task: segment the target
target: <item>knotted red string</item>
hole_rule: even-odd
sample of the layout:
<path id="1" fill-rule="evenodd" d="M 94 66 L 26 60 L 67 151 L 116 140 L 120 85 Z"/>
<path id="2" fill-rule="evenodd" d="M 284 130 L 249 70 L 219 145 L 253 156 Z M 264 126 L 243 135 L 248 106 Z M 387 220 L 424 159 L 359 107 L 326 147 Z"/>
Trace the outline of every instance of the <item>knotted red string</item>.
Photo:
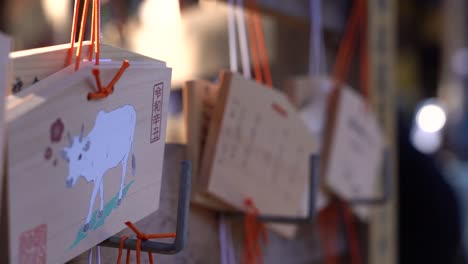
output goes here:
<path id="1" fill-rule="evenodd" d="M 150 239 L 171 238 L 176 238 L 176 233 L 152 234 L 147 234 L 140 232 L 134 224 L 129 221 L 125 223 L 136 235 L 137 240 L 136 247 L 136 252 L 137 264 L 141 264 L 141 245 L 142 241 L 146 241 Z M 126 241 L 129 237 L 125 236 L 120 240 L 119 251 L 117 260 L 117 264 L 120 264 L 123 253 L 123 249 Z M 130 264 L 130 255 L 131 251 L 127 249 L 126 264 Z M 152 253 L 148 252 L 149 263 L 151 264 L 155 263 L 153 258 Z"/>
<path id="2" fill-rule="evenodd" d="M 91 43 L 87 60 L 92 61 L 93 53 L 95 54 L 95 65 L 99 65 L 100 59 L 100 0 L 92 0 L 92 18 Z M 126 69 L 129 67 L 129 62 L 125 60 L 119 70 L 109 84 L 103 87 L 100 78 L 100 70 L 97 68 L 92 71 L 96 81 L 98 91 L 87 94 L 89 100 L 103 99 L 110 95 L 114 91 L 114 86 L 121 77 Z M 75 71 L 78 70 L 81 62 L 81 58 L 86 22 L 89 6 L 89 0 L 85 0 L 84 4 L 79 37 L 79 44 L 77 48 L 75 66 Z M 74 13 L 71 35 L 71 41 L 70 48 L 68 52 L 67 65 L 71 64 L 74 46 L 76 31 L 77 33 L 79 10 L 80 0 L 75 0 Z"/>
<path id="3" fill-rule="evenodd" d="M 258 221 L 259 210 L 255 206 L 251 198 L 245 200 L 246 209 L 244 222 L 245 226 L 244 251 L 243 264 L 255 264 L 257 263 L 262 264 L 263 262 L 262 249 L 261 251 L 260 238 L 261 238 L 264 244 L 268 244 L 268 237 L 266 229 L 263 223 Z"/>
<path id="4" fill-rule="evenodd" d="M 95 78 L 98 90 L 97 92 L 93 92 L 88 94 L 88 100 L 92 100 L 101 99 L 106 97 L 111 94 L 114 90 L 114 86 L 121 77 L 125 71 L 130 65 L 128 61 L 124 60 L 121 67 L 117 73 L 107 86 L 103 87 L 101 82 L 100 75 L 100 71 L 98 68 L 94 68 L 92 72 Z"/>

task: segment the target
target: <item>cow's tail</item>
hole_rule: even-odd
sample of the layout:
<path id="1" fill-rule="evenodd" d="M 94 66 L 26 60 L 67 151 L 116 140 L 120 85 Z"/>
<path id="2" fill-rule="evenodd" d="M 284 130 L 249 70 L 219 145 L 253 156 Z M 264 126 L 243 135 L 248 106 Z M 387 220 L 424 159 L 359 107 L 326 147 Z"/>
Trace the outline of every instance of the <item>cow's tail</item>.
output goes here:
<path id="1" fill-rule="evenodd" d="M 136 176 L 136 159 L 133 147 L 133 143 L 132 145 L 132 163 L 131 161 L 132 167 L 132 175 L 135 176 Z"/>

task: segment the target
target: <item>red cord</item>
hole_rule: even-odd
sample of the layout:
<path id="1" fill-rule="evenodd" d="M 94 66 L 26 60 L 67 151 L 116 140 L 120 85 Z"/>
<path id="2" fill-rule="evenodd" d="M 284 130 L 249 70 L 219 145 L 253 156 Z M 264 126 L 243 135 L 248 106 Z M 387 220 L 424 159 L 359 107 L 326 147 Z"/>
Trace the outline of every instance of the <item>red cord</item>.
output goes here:
<path id="1" fill-rule="evenodd" d="M 73 53 L 74 46 L 75 42 L 76 33 L 78 24 L 78 14 L 80 2 L 80 0 L 75 0 L 74 10 L 74 14 L 73 18 L 71 34 L 70 41 L 70 47 L 68 51 L 67 58 L 66 66 L 70 65 L 72 61 Z"/>
<path id="2" fill-rule="evenodd" d="M 355 0 L 352 9 L 350 17 L 347 23 L 345 33 L 340 45 L 337 56 L 333 74 L 338 88 L 347 79 L 357 43 L 357 34 L 361 33 L 360 60 L 360 82 L 362 95 L 368 104 L 370 100 L 369 79 L 367 25 L 367 0 Z M 339 221 L 338 207 L 335 203 L 342 203 L 343 213 L 343 218 L 347 232 L 351 259 L 351 264 L 361 264 L 361 259 L 359 241 L 354 221 L 354 217 L 350 208 L 345 202 L 333 201 L 330 206 L 320 213 L 319 218 L 319 224 L 320 238 L 326 260 L 326 264 L 337 264 L 339 261 L 337 254 L 338 251 L 336 243 L 338 237 Z"/>
<path id="3" fill-rule="evenodd" d="M 355 0 L 354 6 L 353 6 L 349 20 L 346 27 L 345 34 L 341 42 L 337 55 L 336 62 L 334 70 L 334 78 L 338 85 L 341 85 L 347 78 L 352 60 L 352 57 L 355 51 L 356 39 L 359 28 L 361 24 L 361 18 L 365 15 L 364 11 L 364 6 L 365 0 Z"/>
<path id="4" fill-rule="evenodd" d="M 261 68 L 259 55 L 258 48 L 258 43 L 255 28 L 254 14 L 250 12 L 247 16 L 247 21 L 249 37 L 249 41 L 250 45 L 249 45 L 252 58 L 252 62 L 254 71 L 254 76 L 257 82 L 259 83 L 263 83 L 262 69 Z"/>
<path id="5" fill-rule="evenodd" d="M 361 36 L 360 65 L 361 69 L 360 74 L 360 78 L 361 92 L 363 96 L 366 100 L 368 106 L 370 106 L 371 100 L 371 92 L 369 88 L 369 67 L 368 33 L 368 29 L 367 6 L 367 2 L 363 0 L 363 14 L 361 17 Z"/>
<path id="6" fill-rule="evenodd" d="M 106 98 L 108 96 L 113 93 L 114 89 L 114 87 L 117 82 L 121 77 L 125 71 L 130 65 L 128 61 L 124 60 L 121 67 L 117 73 L 107 86 L 103 87 L 101 82 L 100 75 L 100 70 L 97 68 L 93 69 L 92 73 L 94 75 L 98 91 L 89 93 L 88 96 L 88 100 L 94 100 Z"/>
<path id="7" fill-rule="evenodd" d="M 91 16 L 92 14 L 91 24 L 91 43 L 89 49 L 88 60 L 92 62 L 93 55 L 93 51 L 96 55 L 96 60 L 95 65 L 99 65 L 100 61 L 100 0 L 92 0 L 92 9 Z M 83 8 L 83 12 L 81 22 L 79 37 L 79 43 L 77 47 L 75 65 L 75 71 L 78 71 L 81 61 L 81 57 L 87 17 L 89 8 L 89 0 L 85 0 Z M 78 24 L 79 10 L 80 0 L 75 0 L 74 13 L 70 42 L 71 42 L 69 50 L 67 56 L 67 65 L 70 65 L 72 60 L 75 41 L 75 37 L 77 30 Z"/>
<path id="8" fill-rule="evenodd" d="M 150 239 L 171 238 L 175 238 L 177 234 L 173 233 L 155 234 L 147 234 L 140 232 L 136 226 L 132 223 L 129 221 L 125 223 L 136 235 L 137 239 L 136 250 L 137 264 L 141 264 L 141 245 L 142 241 L 146 241 Z M 123 250 L 125 242 L 128 238 L 129 237 L 122 237 L 119 247 L 119 251 L 117 260 L 117 264 L 121 264 L 121 258 L 123 254 Z M 149 263 L 151 264 L 155 263 L 152 255 L 149 251 L 148 254 Z M 130 264 L 130 250 L 127 250 L 126 264 Z"/>
<path id="9" fill-rule="evenodd" d="M 244 223 L 245 228 L 244 241 L 243 264 L 263 264 L 263 257 L 260 242 L 260 238 L 264 244 L 268 244 L 268 237 L 266 229 L 264 224 L 258 221 L 259 210 L 255 206 L 252 199 L 248 198 L 245 202 L 246 207 L 246 211 Z"/>
<path id="10" fill-rule="evenodd" d="M 334 202 L 324 209 L 319 213 L 318 218 L 319 238 L 326 264 L 339 264 L 339 257 L 337 253 L 338 252 L 336 244 L 338 240 L 338 229 L 339 225 L 338 220 L 339 216 L 338 209 Z"/>
<path id="11" fill-rule="evenodd" d="M 249 37 L 250 48 L 252 56 L 252 63 L 254 67 L 254 72 L 255 78 L 259 83 L 263 83 L 268 87 L 272 88 L 272 77 L 267 53 L 265 40 L 260 17 L 258 7 L 256 0 L 248 0 L 247 5 L 251 10 L 251 13 L 247 17 Z"/>
<path id="12" fill-rule="evenodd" d="M 253 12 L 254 16 L 253 16 L 255 32 L 257 36 L 258 45 L 260 62 L 263 70 L 263 74 L 264 82 L 268 87 L 272 88 L 272 77 L 267 53 L 265 40 L 258 8 L 257 0 L 251 0 Z"/>
<path id="13" fill-rule="evenodd" d="M 95 65 L 99 65 L 100 61 L 100 37 L 101 39 L 100 25 L 101 21 L 100 20 L 100 6 L 101 8 L 100 0 L 95 0 L 96 4 L 95 13 L 95 39 L 96 43 L 95 47 L 96 61 Z"/>
<path id="14" fill-rule="evenodd" d="M 79 44 L 77 48 L 75 64 L 75 70 L 76 72 L 79 68 L 81 62 L 81 58 L 83 42 L 86 24 L 87 17 L 88 13 L 89 6 L 89 0 L 85 0 L 84 2 L 84 6 L 83 11 L 81 23 L 79 38 Z"/>
<path id="15" fill-rule="evenodd" d="M 362 263 L 361 260 L 359 241 L 354 221 L 354 217 L 352 213 L 351 209 L 347 203 L 342 201 L 343 216 L 346 227 L 347 233 L 348 243 L 350 252 L 351 260 L 351 264 L 358 264 Z"/>
<path id="16" fill-rule="evenodd" d="M 97 1 L 96 0 L 92 0 L 92 10 L 91 27 L 92 25 L 91 32 L 91 43 L 89 47 L 89 51 L 88 60 L 92 62 L 94 49 L 95 42 L 95 38 L 96 28 L 95 30 L 96 24 L 96 20 L 95 16 L 96 14 L 95 9 L 96 11 L 96 5 Z"/>

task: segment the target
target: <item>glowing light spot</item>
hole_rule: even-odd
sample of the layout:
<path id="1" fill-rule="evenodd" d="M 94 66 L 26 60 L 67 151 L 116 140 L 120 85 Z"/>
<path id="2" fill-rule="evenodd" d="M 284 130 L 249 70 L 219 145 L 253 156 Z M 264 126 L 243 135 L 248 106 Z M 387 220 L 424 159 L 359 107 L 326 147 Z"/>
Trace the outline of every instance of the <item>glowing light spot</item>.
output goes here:
<path id="1" fill-rule="evenodd" d="M 422 131 L 429 133 L 434 133 L 440 131 L 444 126 L 446 122 L 446 115 L 444 110 L 440 106 L 433 104 L 427 104 L 420 109 L 417 114 L 416 119 L 417 124 Z"/>

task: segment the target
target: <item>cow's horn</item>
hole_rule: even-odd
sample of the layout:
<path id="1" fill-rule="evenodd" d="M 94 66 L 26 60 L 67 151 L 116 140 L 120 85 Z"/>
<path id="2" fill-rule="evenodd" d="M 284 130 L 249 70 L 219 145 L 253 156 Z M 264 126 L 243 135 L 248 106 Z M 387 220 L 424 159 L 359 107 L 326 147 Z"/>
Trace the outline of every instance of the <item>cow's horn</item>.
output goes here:
<path id="1" fill-rule="evenodd" d="M 70 133 L 68 132 L 67 131 L 67 135 L 70 145 L 74 144 L 73 143 L 73 141 Z"/>
<path id="2" fill-rule="evenodd" d="M 80 137 L 79 136 L 79 140 L 81 143 L 84 135 L 84 123 L 81 128 Z"/>

